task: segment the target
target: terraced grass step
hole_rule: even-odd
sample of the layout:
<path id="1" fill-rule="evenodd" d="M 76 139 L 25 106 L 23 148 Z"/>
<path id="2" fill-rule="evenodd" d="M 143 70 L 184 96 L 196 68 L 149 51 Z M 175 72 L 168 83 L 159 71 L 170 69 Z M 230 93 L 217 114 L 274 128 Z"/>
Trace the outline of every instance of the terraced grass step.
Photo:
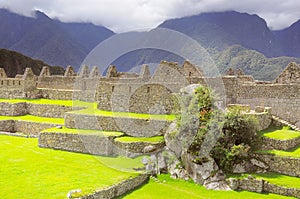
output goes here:
<path id="1" fill-rule="evenodd" d="M 123 132 L 127 135 L 135 137 L 151 137 L 164 134 L 170 123 L 175 119 L 175 115 L 160 115 L 140 114 L 136 113 L 116 112 L 105 111 L 97 110 L 86 109 L 82 110 L 69 112 L 65 114 L 65 126 L 69 128 L 86 129 L 100 130 L 115 131 Z"/>
<path id="2" fill-rule="evenodd" d="M 158 136 L 149 138 L 145 138 L 124 136 L 124 133 L 121 132 L 109 131 L 89 130 L 85 129 L 72 129 L 64 127 L 59 128 L 52 128 L 44 130 L 39 134 L 39 146 L 44 148 L 48 148 L 57 149 L 75 152 L 85 153 L 97 155 L 116 156 L 120 155 L 127 156 L 131 157 L 136 156 L 156 150 L 164 147 L 165 144 L 163 136 Z"/>
<path id="3" fill-rule="evenodd" d="M 114 156 L 118 155 L 117 148 L 114 143 L 113 139 L 120 136 L 125 135 L 121 132 L 107 131 L 92 130 L 80 129 L 72 129 L 63 127 L 61 128 L 55 128 L 47 129 L 43 131 L 39 134 L 38 141 L 39 147 L 46 148 L 56 149 L 75 152 L 90 154 L 97 155 Z"/>
<path id="4" fill-rule="evenodd" d="M 257 157 L 267 164 L 269 166 L 269 170 L 278 173 L 280 173 L 292 176 L 300 177 L 300 145 L 299 145 L 294 148 L 287 151 L 279 150 L 262 150 L 257 152 Z"/>
<path id="5" fill-rule="evenodd" d="M 64 119 L 62 118 L 54 118 L 42 117 L 27 115 L 23 116 L 0 116 L 0 131 L 9 132 L 13 133 L 14 132 L 20 132 L 27 135 L 32 136 L 37 136 L 40 131 L 59 125 L 63 125 L 64 123 Z"/>
<path id="6" fill-rule="evenodd" d="M 300 144 L 300 131 L 296 131 L 287 126 L 281 127 L 272 126 L 267 129 L 260 131 L 259 134 L 262 138 L 264 145 L 263 143 L 262 149 L 269 149 L 286 150 L 290 149 Z"/>
<path id="7" fill-rule="evenodd" d="M 276 173 L 262 173 L 258 174 L 254 173 L 255 174 L 244 174 L 232 176 L 229 177 L 238 180 L 236 181 L 229 179 L 229 182 L 233 182 L 237 184 L 235 184 L 236 189 L 247 190 L 257 192 L 264 192 L 277 194 L 286 196 L 290 196 L 299 198 L 300 196 L 300 178 L 296 177 L 293 177 Z"/>
<path id="8" fill-rule="evenodd" d="M 69 111 L 89 108 L 92 109 L 96 107 L 96 103 L 89 102 L 85 102 L 74 100 L 75 101 L 69 100 L 60 100 L 40 99 L 0 99 L 0 115 L 9 116 L 17 116 L 24 115 L 28 114 L 43 117 L 52 117 L 59 118 L 64 117 L 64 113 Z"/>
<path id="9" fill-rule="evenodd" d="M 114 139 L 114 141 L 117 147 L 123 150 L 119 150 L 119 151 L 123 151 L 122 155 L 131 156 L 129 155 L 136 154 L 134 155 L 140 154 L 147 153 L 163 148 L 165 145 L 164 137 L 162 136 L 156 136 L 148 138 L 149 137 L 138 137 L 122 136 L 124 137 L 119 137 Z"/>

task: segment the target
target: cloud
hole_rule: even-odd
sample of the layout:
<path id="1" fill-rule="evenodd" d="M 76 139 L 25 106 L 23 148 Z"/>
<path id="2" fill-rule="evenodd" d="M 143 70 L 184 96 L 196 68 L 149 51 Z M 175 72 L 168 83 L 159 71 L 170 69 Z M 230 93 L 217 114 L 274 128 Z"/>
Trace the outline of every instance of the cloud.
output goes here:
<path id="1" fill-rule="evenodd" d="M 281 29 L 287 27 L 300 18 L 300 13 L 297 9 L 300 4 L 300 0 L 245 0 L 241 1 L 225 0 L 136 0 L 53 0 L 49 1 L 33 0 L 26 0 L 26 4 L 23 0 L 0 0 L 0 7 L 8 8 L 13 11 L 27 16 L 31 15 L 33 10 L 37 9 L 42 11 L 52 18 L 58 18 L 63 21 L 67 21 L 92 22 L 99 25 L 103 25 L 117 32 L 149 28 L 155 27 L 166 19 L 175 18 L 197 14 L 204 12 L 233 10 L 253 14 L 257 14 L 266 20 L 268 25 L 273 29 Z"/>

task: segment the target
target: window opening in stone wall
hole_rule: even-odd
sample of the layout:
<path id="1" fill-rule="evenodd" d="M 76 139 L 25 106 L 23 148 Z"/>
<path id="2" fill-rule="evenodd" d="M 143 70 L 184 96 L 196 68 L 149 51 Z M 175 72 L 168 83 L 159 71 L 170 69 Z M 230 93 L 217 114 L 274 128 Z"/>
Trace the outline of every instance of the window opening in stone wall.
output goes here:
<path id="1" fill-rule="evenodd" d="M 130 85 L 129 88 L 129 94 L 132 90 L 132 89 Z"/>
<path id="2" fill-rule="evenodd" d="M 147 89 L 147 93 L 150 93 L 150 86 L 148 86 Z"/>
<path id="3" fill-rule="evenodd" d="M 3 79 L 1 82 L 1 85 L 3 85 Z"/>
<path id="4" fill-rule="evenodd" d="M 112 92 L 114 92 L 115 86 L 112 86 Z"/>

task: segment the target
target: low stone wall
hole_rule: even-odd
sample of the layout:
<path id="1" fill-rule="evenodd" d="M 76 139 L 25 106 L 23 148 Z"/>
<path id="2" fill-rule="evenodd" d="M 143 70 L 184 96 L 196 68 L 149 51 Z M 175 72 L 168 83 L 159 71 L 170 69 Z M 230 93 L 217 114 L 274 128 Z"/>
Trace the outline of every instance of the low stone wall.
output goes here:
<path id="1" fill-rule="evenodd" d="M 284 140 L 279 140 L 273 139 L 266 137 L 262 137 L 263 144 L 262 147 L 263 150 L 270 150 L 274 149 L 279 150 L 287 150 L 295 147 L 300 144 L 300 137 L 294 139 Z"/>
<path id="2" fill-rule="evenodd" d="M 99 130 L 114 131 L 123 132 L 128 135 L 135 137 L 150 137 L 164 134 L 171 122 L 167 121 L 147 119 L 128 118 L 114 117 L 108 116 L 86 115 L 77 115 L 73 113 L 65 113 L 65 126 L 69 128 L 86 129 Z"/>
<path id="3" fill-rule="evenodd" d="M 14 130 L 16 132 L 21 132 L 25 134 L 32 135 L 38 135 L 38 133 L 45 129 L 54 127 L 58 124 L 42 123 L 33 122 L 25 121 L 15 121 Z"/>
<path id="4" fill-rule="evenodd" d="M 0 115 L 5 116 L 17 116 L 29 114 L 28 113 L 26 106 L 26 103 L 24 102 L 16 103 L 0 102 Z"/>
<path id="5" fill-rule="evenodd" d="M 28 103 L 27 106 L 27 108 L 28 114 L 36 116 L 45 117 L 59 118 L 63 118 L 65 113 L 66 112 L 74 110 L 72 106 L 57 105 L 41 104 L 32 104 Z"/>
<path id="6" fill-rule="evenodd" d="M 144 153 L 144 148 L 148 146 L 153 146 L 153 150 L 164 148 L 165 144 L 164 142 L 157 143 L 145 142 L 123 142 L 115 140 L 114 141 L 115 145 L 118 149 L 119 152 L 117 153 L 120 155 L 127 155 L 131 153 L 137 154 L 141 154 Z"/>
<path id="7" fill-rule="evenodd" d="M 72 90 L 63 90 L 47 89 L 39 89 L 42 94 L 43 98 L 49 99 L 60 100 L 71 100 L 73 99 L 73 95 L 74 91 Z"/>
<path id="8" fill-rule="evenodd" d="M 109 137 L 105 137 L 100 135 L 90 135 L 59 133 L 47 132 L 39 133 L 39 137 L 38 141 L 39 147 L 56 149 L 69 151 L 97 155 L 104 155 L 109 156 L 116 155 L 116 151 L 115 146 L 113 142 L 113 136 Z"/>
<path id="9" fill-rule="evenodd" d="M 293 188 L 289 188 L 276 185 L 268 183 L 269 182 L 265 182 L 264 185 L 264 190 L 265 192 L 277 194 L 286 196 L 290 196 L 298 198 L 300 198 L 300 189 Z"/>
<path id="10" fill-rule="evenodd" d="M 286 157 L 277 156 L 273 155 L 265 154 L 256 154 L 257 158 L 261 160 L 266 163 L 269 167 L 269 170 L 273 172 L 280 173 L 292 176 L 299 177 L 300 177 L 300 158 Z"/>
<path id="11" fill-rule="evenodd" d="M 145 174 L 141 174 L 141 175 L 123 181 L 119 183 L 107 188 L 97 192 L 90 195 L 84 196 L 80 198 L 82 199 L 110 199 L 115 198 L 124 194 L 140 186 L 145 183 L 149 179 L 149 175 Z"/>
<path id="12" fill-rule="evenodd" d="M 16 132 L 15 129 L 15 121 L 13 120 L 0 120 L 0 131 L 7 132 Z"/>
<path id="13" fill-rule="evenodd" d="M 264 192 L 282 195 L 286 196 L 290 196 L 298 198 L 300 198 L 300 189 L 284 187 L 278 185 L 272 184 L 262 179 L 251 178 L 247 178 L 241 179 L 237 179 L 231 178 L 227 180 L 233 190 L 243 190 L 260 193 Z"/>

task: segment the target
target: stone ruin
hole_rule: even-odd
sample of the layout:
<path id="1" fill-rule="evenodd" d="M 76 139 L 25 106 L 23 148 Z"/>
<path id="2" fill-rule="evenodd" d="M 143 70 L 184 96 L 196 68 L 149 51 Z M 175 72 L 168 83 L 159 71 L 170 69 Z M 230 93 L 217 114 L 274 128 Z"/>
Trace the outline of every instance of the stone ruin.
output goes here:
<path id="1" fill-rule="evenodd" d="M 51 75 L 48 67 L 44 66 L 39 76 L 35 76 L 29 67 L 23 75 L 18 75 L 14 78 L 8 78 L 4 70 L 0 68 L 0 98 L 40 98 L 66 100 L 77 100 L 98 102 L 98 109 L 112 111 L 158 114 L 164 114 L 177 113 L 180 109 L 175 93 L 179 93 L 182 88 L 186 88 L 195 84 L 219 86 L 213 83 L 219 80 L 224 88 L 221 104 L 221 108 L 231 104 L 241 104 L 249 106 L 249 109 L 256 109 L 258 113 L 268 113 L 260 119 L 261 129 L 270 123 L 270 115 L 289 121 L 294 128 L 300 124 L 300 65 L 291 62 L 273 82 L 263 82 L 254 80 L 252 76 L 246 75 L 240 70 L 229 69 L 225 76 L 217 77 L 205 77 L 200 68 L 187 61 L 181 67 L 178 63 L 162 61 L 152 76 L 147 65 L 142 66 L 139 74 L 119 72 L 115 66 L 110 66 L 103 77 L 95 66 L 90 70 L 88 66 L 83 66 L 77 74 L 72 66 L 68 66 L 63 76 Z M 222 173 L 217 173 L 216 177 L 212 177 L 206 174 L 216 170 L 216 165 L 211 161 L 200 167 L 193 164 L 189 165 L 189 172 L 176 167 L 178 161 L 168 166 L 165 158 L 159 152 L 150 158 L 159 165 L 154 165 L 148 170 L 159 169 L 172 171 L 172 175 L 183 178 L 190 174 L 195 181 L 213 189 L 229 189 Z M 92 152 L 81 146 L 74 146 L 74 143 L 69 143 L 61 137 L 56 137 L 52 134 L 43 134 L 46 136 L 40 138 L 40 146 L 87 153 Z M 74 126 L 74 121 L 79 120 L 90 129 L 96 129 L 97 121 L 91 118 L 67 114 L 65 116 L 65 126 L 71 128 L 85 128 L 80 126 Z M 141 128 L 125 132 L 127 135 L 139 137 L 150 137 L 158 134 L 147 134 Z M 101 149 L 105 153 L 99 155 L 108 155 L 115 154 L 114 147 L 101 140 L 97 140 L 104 143 Z M 176 153 L 179 145 L 174 146 L 166 140 L 168 149 L 163 151 L 179 157 Z M 153 150 L 148 147 L 135 145 L 131 148 L 139 149 L 140 153 Z M 167 123 L 162 132 L 158 133 L 167 135 L 174 124 Z M 104 122 L 105 130 L 120 130 L 115 127 Z M 22 104 L 26 113 L 31 111 L 32 107 Z M 67 144 L 58 146 L 48 146 L 49 136 L 52 140 L 51 144 Z M 182 159 L 187 163 L 192 158 L 185 154 Z M 8 128 L 15 128 L 22 125 L 11 124 Z M 131 121 L 125 119 L 126 126 L 131 126 Z M 99 138 L 83 138 L 93 142 Z M 162 125 L 156 121 L 150 127 Z M 80 138 L 70 135 L 70 140 L 75 140 Z M 144 160 L 145 164 L 150 168 L 149 160 Z M 69 110 L 66 109 L 60 113 L 60 117 Z M 138 123 L 149 123 L 149 121 L 136 121 Z M 260 107 L 273 107 L 266 110 Z M 59 110 L 52 111 L 55 116 Z M 99 151 L 95 150 L 93 154 L 98 154 Z M 194 172 L 200 170 L 204 173 Z M 266 162 L 269 161 L 266 156 Z"/>

